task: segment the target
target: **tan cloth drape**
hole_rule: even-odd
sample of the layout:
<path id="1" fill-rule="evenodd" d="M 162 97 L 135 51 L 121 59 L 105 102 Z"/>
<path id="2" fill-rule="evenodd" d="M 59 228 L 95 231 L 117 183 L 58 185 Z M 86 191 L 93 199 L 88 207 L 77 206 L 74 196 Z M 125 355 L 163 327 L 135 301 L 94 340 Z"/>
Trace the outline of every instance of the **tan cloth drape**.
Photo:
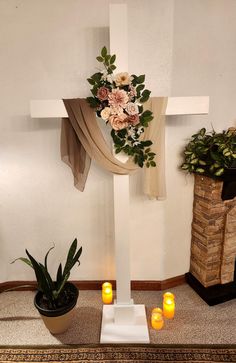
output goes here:
<path id="1" fill-rule="evenodd" d="M 112 173 L 121 174 L 128 174 L 140 168 L 129 159 L 126 163 L 122 163 L 115 158 L 105 140 L 99 127 L 94 110 L 88 104 L 86 100 L 77 98 L 78 99 L 71 99 L 63 100 L 69 117 L 62 119 L 61 137 L 61 154 L 62 160 L 70 166 L 74 176 L 74 184 L 80 191 L 84 190 L 85 185 L 92 158 L 96 160 L 101 166 Z M 145 185 L 144 190 L 147 195 L 151 197 L 161 197 L 158 190 L 154 190 L 155 180 L 149 182 L 149 178 L 154 179 L 153 175 L 159 173 L 159 168 L 151 168 L 157 171 L 150 173 L 149 169 L 145 168 Z M 163 112 L 165 115 L 166 98 L 154 98 L 151 103 L 151 107 L 157 112 Z M 145 131 L 155 138 L 157 138 L 158 127 L 153 128 L 153 124 L 163 118 L 154 114 L 154 119 Z M 152 148 L 155 153 L 156 151 Z"/>
<path id="2" fill-rule="evenodd" d="M 145 138 L 150 140 L 154 143 L 151 147 L 152 151 L 156 153 L 155 159 L 157 166 L 156 168 L 146 168 L 144 176 L 144 193 L 148 195 L 151 198 L 155 198 L 159 200 L 162 200 L 166 198 L 165 165 L 165 115 L 167 104 L 168 98 L 163 98 L 153 97 L 148 100 L 145 104 L 145 108 L 149 109 L 153 112 L 154 118 L 150 123 L 145 133 Z"/>

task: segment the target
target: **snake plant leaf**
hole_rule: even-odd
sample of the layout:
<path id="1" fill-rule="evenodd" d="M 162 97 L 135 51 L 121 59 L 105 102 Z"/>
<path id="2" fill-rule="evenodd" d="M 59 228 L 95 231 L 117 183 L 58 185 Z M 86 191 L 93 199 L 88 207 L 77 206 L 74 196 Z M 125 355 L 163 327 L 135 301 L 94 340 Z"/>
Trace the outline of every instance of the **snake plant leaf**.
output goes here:
<path id="1" fill-rule="evenodd" d="M 70 271 L 73 266 L 73 259 L 76 252 L 77 246 L 77 240 L 75 237 L 75 239 L 72 243 L 68 252 L 66 263 L 63 272 L 63 277 Z"/>
<path id="2" fill-rule="evenodd" d="M 45 266 L 46 271 L 48 271 L 47 268 L 47 259 L 50 252 L 55 246 L 55 245 L 51 247 L 47 252 L 45 258 L 44 266 Z"/>
<path id="3" fill-rule="evenodd" d="M 57 290 L 54 290 L 53 293 L 53 298 L 56 300 L 60 294 L 63 290 L 64 286 L 68 279 L 70 275 L 70 273 L 67 273 L 64 277 L 62 281 L 58 287 L 57 286 Z"/>
<path id="4" fill-rule="evenodd" d="M 56 279 L 57 286 L 59 286 L 59 285 L 62 281 L 63 280 L 62 269 L 62 265 L 61 262 L 58 268 Z"/>
<path id="5" fill-rule="evenodd" d="M 31 267 L 32 269 L 33 267 L 33 266 L 30 260 L 26 258 L 22 257 L 21 257 L 19 258 L 18 258 L 11 262 L 11 264 L 15 263 L 18 259 L 19 260 L 25 263 Z"/>
<path id="6" fill-rule="evenodd" d="M 82 252 L 82 247 L 79 248 L 81 249 L 79 249 L 74 257 L 73 261 L 73 265 L 72 268 L 74 266 L 77 261 L 79 264 L 79 259 Z"/>
<path id="7" fill-rule="evenodd" d="M 45 266 L 43 266 L 40 262 L 39 265 L 40 266 L 42 271 L 44 274 L 45 278 L 47 282 L 48 287 L 49 285 L 50 290 L 53 290 L 54 288 L 54 284 L 50 275 L 46 269 Z"/>
<path id="8" fill-rule="evenodd" d="M 50 288 L 49 286 L 43 270 L 40 265 L 29 253 L 26 248 L 26 253 L 28 256 L 33 266 L 34 271 L 36 276 L 37 281 L 39 290 L 43 291 L 48 298 L 50 295 Z"/>

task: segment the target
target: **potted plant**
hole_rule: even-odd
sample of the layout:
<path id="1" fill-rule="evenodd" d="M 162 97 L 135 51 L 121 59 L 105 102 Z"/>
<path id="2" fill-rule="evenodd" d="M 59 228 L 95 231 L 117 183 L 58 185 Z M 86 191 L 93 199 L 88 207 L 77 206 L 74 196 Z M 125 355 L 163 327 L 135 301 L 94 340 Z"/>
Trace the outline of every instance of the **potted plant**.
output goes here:
<path id="1" fill-rule="evenodd" d="M 71 323 L 78 296 L 78 290 L 76 286 L 68 281 L 70 275 L 70 271 L 77 262 L 80 264 L 79 259 L 82 252 L 82 246 L 77 251 L 77 238 L 72 243 L 69 249 L 64 269 L 63 270 L 62 265 L 60 262 L 57 272 L 56 279 L 54 282 L 48 270 L 47 261 L 49 253 L 55 246 L 51 247 L 47 252 L 44 259 L 44 264 L 37 261 L 35 259 L 26 249 L 27 258 L 23 257 L 18 258 L 11 263 L 13 263 L 19 259 L 34 269 L 35 274 L 38 286 L 38 291 L 34 299 L 34 305 L 38 310 L 46 326 L 52 334 L 56 334 L 61 333 L 67 330 Z"/>
<path id="2" fill-rule="evenodd" d="M 181 166 L 182 169 L 192 173 L 197 173 L 221 180 L 225 180 L 230 170 L 234 167 L 236 158 L 236 128 L 232 127 L 217 134 L 214 130 L 207 133 L 205 128 L 203 128 L 198 132 L 190 137 L 191 138 L 184 150 L 184 162 Z"/>

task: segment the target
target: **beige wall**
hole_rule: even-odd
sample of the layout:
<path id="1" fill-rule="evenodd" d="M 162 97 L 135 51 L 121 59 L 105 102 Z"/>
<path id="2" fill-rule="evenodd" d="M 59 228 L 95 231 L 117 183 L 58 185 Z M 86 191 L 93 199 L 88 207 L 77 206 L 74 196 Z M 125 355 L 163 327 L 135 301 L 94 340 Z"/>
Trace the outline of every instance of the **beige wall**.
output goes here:
<path id="1" fill-rule="evenodd" d="M 29 116 L 29 99 L 61 98 L 85 96 L 90 92 L 85 79 L 93 73 L 97 65 L 95 58 L 102 46 L 108 44 L 108 0 L 0 0 L 0 97 L 1 101 L 0 116 L 0 281 L 27 279 L 33 279 L 33 273 L 21 265 L 9 265 L 10 260 L 22 255 L 26 247 L 35 255 L 43 257 L 46 250 L 55 242 L 56 248 L 51 257 L 52 267 L 56 266 L 58 259 L 62 259 L 70 242 L 76 236 L 84 248 L 80 268 L 73 271 L 72 279 L 105 279 L 114 278 L 114 253 L 112 235 L 112 176 L 93 163 L 85 190 L 82 194 L 75 189 L 69 169 L 60 160 L 59 148 L 60 136 L 60 120 L 32 120 Z M 131 215 L 130 219 L 131 235 L 131 279 L 147 279 L 160 280 L 185 273 L 189 267 L 190 231 L 192 203 L 192 177 L 186 178 L 177 168 L 181 161 L 179 154 L 186 138 L 203 125 L 210 126 L 211 121 L 221 129 L 231 124 L 235 117 L 235 73 L 232 68 L 235 63 L 236 42 L 235 1 L 163 0 L 127 0 L 129 17 L 129 68 L 134 74 L 146 73 L 146 83 L 155 95 L 211 95 L 210 116 L 190 117 L 172 117 L 167 120 L 167 135 L 166 150 L 168 198 L 165 202 L 149 201 L 141 192 L 142 174 L 131 177 Z"/>

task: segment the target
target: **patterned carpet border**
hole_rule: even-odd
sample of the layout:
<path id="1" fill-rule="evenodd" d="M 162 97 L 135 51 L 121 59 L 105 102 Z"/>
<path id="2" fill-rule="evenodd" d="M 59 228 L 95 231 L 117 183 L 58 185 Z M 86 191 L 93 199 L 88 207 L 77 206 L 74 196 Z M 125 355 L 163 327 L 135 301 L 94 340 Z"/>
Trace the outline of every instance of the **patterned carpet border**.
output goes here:
<path id="1" fill-rule="evenodd" d="M 164 363 L 162 362 L 177 363 L 207 363 L 236 362 L 236 345 L 155 345 L 151 344 L 145 345 L 130 344 L 122 345 L 117 344 L 115 345 L 110 344 L 108 345 L 83 345 L 77 346 L 73 345 L 67 346 L 30 346 L 25 347 L 21 346 L 14 346 L 8 347 L 4 346 L 0 346 L 0 363 L 13 362 L 30 362 L 39 363 L 43 362 L 50 363 L 65 362 L 76 363 L 97 362 L 102 363 L 115 362 L 120 363 L 151 362 Z"/>

